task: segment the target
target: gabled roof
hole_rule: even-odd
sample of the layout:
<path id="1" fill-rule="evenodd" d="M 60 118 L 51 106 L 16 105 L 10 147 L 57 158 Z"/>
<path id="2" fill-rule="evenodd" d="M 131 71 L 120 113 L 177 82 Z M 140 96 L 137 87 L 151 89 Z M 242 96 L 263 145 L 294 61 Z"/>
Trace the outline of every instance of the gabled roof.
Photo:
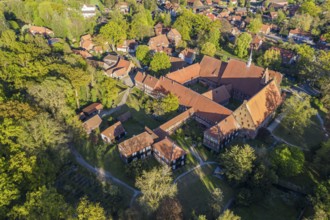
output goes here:
<path id="1" fill-rule="evenodd" d="M 107 74 L 110 75 L 115 73 L 118 76 L 122 76 L 126 74 L 127 74 L 127 72 L 131 64 L 131 62 L 123 59 L 121 58 L 120 58 L 118 63 L 106 71 Z"/>
<path id="2" fill-rule="evenodd" d="M 180 58 L 176 57 L 172 57 L 171 55 L 170 60 L 171 66 L 170 70 L 171 72 L 174 71 L 184 68 L 187 65 L 185 61 Z"/>
<path id="3" fill-rule="evenodd" d="M 223 85 L 215 89 L 205 92 L 203 95 L 208 98 L 218 103 L 221 103 L 227 100 L 231 97 L 230 93 L 231 87 L 230 83 L 229 85 Z"/>
<path id="4" fill-rule="evenodd" d="M 153 149 L 157 150 L 162 155 L 169 161 L 171 162 L 172 161 L 178 159 L 187 153 L 181 148 L 179 147 L 178 146 L 174 141 L 167 137 L 164 138 L 164 139 L 154 144 L 153 145 Z"/>
<path id="5" fill-rule="evenodd" d="M 144 80 L 143 83 L 147 86 L 154 89 L 157 85 L 158 83 L 158 79 L 150 75 L 147 75 Z"/>
<path id="6" fill-rule="evenodd" d="M 163 34 L 159 35 L 155 37 L 150 38 L 149 42 L 148 43 L 150 49 L 153 50 L 158 51 L 159 49 L 159 47 L 166 47 L 170 44 L 169 43 L 167 36 Z"/>
<path id="7" fill-rule="evenodd" d="M 171 30 L 167 33 L 170 34 L 174 34 L 172 35 L 177 36 L 181 37 L 181 34 L 179 33 L 177 29 L 173 28 L 171 28 Z"/>
<path id="8" fill-rule="evenodd" d="M 271 26 L 270 25 L 262 24 L 260 31 L 261 32 L 266 33 L 269 29 L 270 31 Z"/>
<path id="9" fill-rule="evenodd" d="M 181 54 L 186 58 L 192 58 L 192 57 L 195 53 L 195 51 L 194 50 L 189 48 L 185 48 L 184 50 L 179 53 Z"/>
<path id="10" fill-rule="evenodd" d="M 51 30 L 45 27 L 37 26 L 31 26 L 30 28 L 29 26 L 29 31 L 34 34 L 36 33 L 39 34 L 51 34 L 55 33 Z"/>
<path id="11" fill-rule="evenodd" d="M 113 125 L 104 130 L 101 134 L 107 137 L 111 140 L 115 139 L 118 136 L 125 132 L 125 130 L 120 121 L 118 122 L 117 122 Z"/>
<path id="12" fill-rule="evenodd" d="M 161 130 L 167 132 L 171 127 L 181 123 L 189 118 L 193 116 L 194 112 L 194 110 L 195 109 L 191 108 L 171 119 L 160 126 L 159 127 Z"/>
<path id="13" fill-rule="evenodd" d="M 94 116 L 87 120 L 83 123 L 83 126 L 87 132 L 88 133 L 89 133 L 93 130 L 99 127 L 102 122 L 102 120 L 99 115 L 94 115 Z"/>
<path id="14" fill-rule="evenodd" d="M 147 132 L 144 132 L 142 133 L 122 142 L 118 145 L 118 148 L 121 154 L 122 154 L 126 157 L 128 157 L 132 155 L 132 154 L 141 150 L 149 146 L 151 146 L 154 141 L 154 140 L 151 135 Z"/>
<path id="15" fill-rule="evenodd" d="M 134 79 L 136 81 L 134 82 L 143 83 L 144 80 L 146 76 L 147 75 L 139 71 L 136 75 Z"/>
<path id="16" fill-rule="evenodd" d="M 226 69 L 227 63 L 215 58 L 207 56 L 204 56 L 200 64 L 200 76 L 204 78 L 206 78 L 217 83 L 219 79 L 219 77 L 221 77 L 225 69 Z"/>
<path id="17" fill-rule="evenodd" d="M 204 132 L 204 134 L 216 139 L 221 138 L 221 139 L 235 131 L 240 128 L 240 126 L 237 122 L 232 114 L 217 124 L 208 129 Z"/>
<path id="18" fill-rule="evenodd" d="M 198 63 L 197 63 L 181 69 L 174 72 L 172 72 L 166 75 L 167 78 L 174 80 L 179 83 L 183 84 L 186 82 L 191 81 L 191 80 L 199 77 L 200 68 L 200 64 Z"/>
<path id="19" fill-rule="evenodd" d="M 94 112 L 99 111 L 97 110 L 101 110 L 103 109 L 103 105 L 100 103 L 93 103 L 89 105 L 82 110 L 84 113 L 91 114 Z"/>

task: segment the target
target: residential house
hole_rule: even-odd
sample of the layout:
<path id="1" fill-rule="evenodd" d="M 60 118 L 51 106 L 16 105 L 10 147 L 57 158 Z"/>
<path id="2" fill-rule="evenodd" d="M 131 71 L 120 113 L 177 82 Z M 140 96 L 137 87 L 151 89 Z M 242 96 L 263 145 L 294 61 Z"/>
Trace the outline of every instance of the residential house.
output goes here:
<path id="1" fill-rule="evenodd" d="M 30 26 L 29 28 L 29 32 L 34 35 L 39 34 L 47 36 L 53 36 L 54 34 L 55 33 L 51 30 L 45 27 L 37 26 Z"/>
<path id="2" fill-rule="evenodd" d="M 119 60 L 119 56 L 111 54 L 109 54 L 103 58 L 103 69 L 106 70 L 110 68 L 115 66 L 118 62 Z"/>
<path id="3" fill-rule="evenodd" d="M 259 49 L 261 46 L 263 42 L 263 38 L 258 35 L 254 35 L 252 39 L 252 41 L 250 45 L 251 48 L 255 50 L 259 50 Z"/>
<path id="4" fill-rule="evenodd" d="M 204 3 L 204 4 L 208 6 L 212 6 L 213 2 L 212 4 L 212 0 L 205 0 Z"/>
<path id="5" fill-rule="evenodd" d="M 87 51 L 89 51 L 93 49 L 94 45 L 92 41 L 92 38 L 90 34 L 86 34 L 86 35 L 81 36 L 80 45 L 80 47 Z"/>
<path id="6" fill-rule="evenodd" d="M 143 159 L 151 155 L 152 153 L 152 145 L 154 142 L 153 136 L 146 131 L 142 133 L 124 141 L 118 144 L 118 148 L 120 155 L 121 159 L 126 163 L 129 163 L 138 159 Z"/>
<path id="7" fill-rule="evenodd" d="M 160 22 L 158 22 L 154 27 L 154 31 L 156 36 L 160 35 L 165 34 L 164 28 L 165 29 L 164 25 Z"/>
<path id="8" fill-rule="evenodd" d="M 104 142 L 111 143 L 113 143 L 113 141 L 118 140 L 123 137 L 125 136 L 126 132 L 123 126 L 119 120 L 118 122 L 117 122 L 103 131 L 102 130 L 101 137 Z"/>
<path id="9" fill-rule="evenodd" d="M 292 39 L 298 42 L 303 42 L 311 44 L 314 44 L 313 39 L 310 33 L 303 31 L 297 28 L 297 29 L 290 30 L 289 33 L 288 38 L 291 39 Z"/>
<path id="10" fill-rule="evenodd" d="M 133 68 L 133 63 L 130 61 L 126 60 L 122 58 L 119 58 L 118 62 L 114 65 L 108 69 L 106 70 L 106 74 L 110 77 L 120 79 L 128 75 L 131 70 L 132 66 Z"/>
<path id="11" fill-rule="evenodd" d="M 180 52 L 179 57 L 186 62 L 186 63 L 191 64 L 194 62 L 196 56 L 194 55 L 196 54 L 195 50 L 189 48 L 185 48 L 184 50 Z"/>
<path id="12" fill-rule="evenodd" d="M 90 53 L 84 50 L 78 50 L 72 49 L 72 52 L 76 54 L 81 56 L 86 59 L 89 58 L 93 57 Z"/>
<path id="13" fill-rule="evenodd" d="M 123 52 L 126 53 L 135 53 L 137 48 L 138 44 L 135 40 L 126 40 L 123 42 L 124 43 L 117 46 L 117 51 Z"/>
<path id="14" fill-rule="evenodd" d="M 169 48 L 169 42 L 167 36 L 163 34 L 162 34 L 155 37 L 150 38 L 150 39 L 148 43 L 149 49 L 153 52 L 167 52 L 167 48 Z"/>
<path id="15" fill-rule="evenodd" d="M 225 18 L 229 17 L 230 13 L 229 11 L 223 11 L 218 14 L 218 18 Z"/>
<path id="16" fill-rule="evenodd" d="M 92 5 L 85 5 L 85 3 L 81 9 L 82 14 L 84 18 L 88 18 L 92 17 L 96 15 L 96 6 Z"/>
<path id="17" fill-rule="evenodd" d="M 119 9 L 120 12 L 124 14 L 128 14 L 130 10 L 129 4 L 126 2 L 119 2 L 114 6 Z"/>
<path id="18" fill-rule="evenodd" d="M 237 7 L 235 11 L 235 15 L 242 16 L 240 17 L 245 16 L 247 15 L 247 8 L 243 7 Z"/>
<path id="19" fill-rule="evenodd" d="M 232 88 L 231 84 L 227 84 L 229 85 L 223 85 L 215 89 L 207 91 L 208 92 L 203 93 L 204 96 L 212 100 L 213 101 L 222 105 L 225 105 L 229 103 L 229 99 L 231 98 L 231 92 Z"/>
<path id="20" fill-rule="evenodd" d="M 295 63 L 297 59 L 297 55 L 294 52 L 294 51 L 281 48 L 276 47 L 272 47 L 269 49 L 279 51 L 281 56 L 282 62 L 282 64 L 289 65 Z"/>
<path id="21" fill-rule="evenodd" d="M 169 166 L 174 170 L 180 167 L 185 165 L 186 161 L 186 155 L 187 153 L 174 142 L 174 141 L 167 137 L 164 138 L 164 139 L 152 145 L 153 151 L 154 157 L 155 155 L 156 160 L 163 164 L 165 164 Z"/>
<path id="22" fill-rule="evenodd" d="M 262 24 L 262 26 L 260 30 L 260 34 L 261 33 L 265 35 L 269 34 L 271 30 L 271 26 L 270 25 Z"/>
<path id="23" fill-rule="evenodd" d="M 102 120 L 99 115 L 95 114 L 97 115 L 95 115 L 88 119 L 84 122 L 83 121 L 83 126 L 87 134 L 89 134 L 94 130 L 98 128 L 99 128 L 99 127 L 102 122 Z"/>
<path id="24" fill-rule="evenodd" d="M 197 63 L 186 67 L 170 73 L 166 75 L 166 77 L 175 81 L 181 84 L 190 85 L 188 84 L 193 84 L 197 82 L 200 76 L 200 65 L 201 64 Z"/>
<path id="25" fill-rule="evenodd" d="M 206 15 L 211 21 L 215 21 L 218 20 L 217 16 L 216 16 L 212 13 L 206 13 Z"/>
<path id="26" fill-rule="evenodd" d="M 176 47 L 178 46 L 182 39 L 181 35 L 177 30 L 172 28 L 167 34 L 167 37 L 170 42 Z"/>
<path id="27" fill-rule="evenodd" d="M 171 65 L 170 72 L 176 71 L 183 68 L 187 65 L 185 61 L 180 58 L 176 57 L 170 57 L 170 61 Z"/>
<path id="28" fill-rule="evenodd" d="M 96 114 L 99 114 L 102 109 L 103 109 L 103 105 L 100 103 L 93 103 L 91 104 L 86 107 L 82 109 L 82 112 L 87 116 L 92 116 Z"/>

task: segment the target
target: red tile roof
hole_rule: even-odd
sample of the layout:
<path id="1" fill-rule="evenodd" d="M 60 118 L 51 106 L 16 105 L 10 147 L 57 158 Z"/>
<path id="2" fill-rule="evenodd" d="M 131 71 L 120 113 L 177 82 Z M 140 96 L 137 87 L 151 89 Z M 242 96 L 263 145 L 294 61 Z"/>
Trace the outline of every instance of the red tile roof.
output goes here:
<path id="1" fill-rule="evenodd" d="M 144 80 L 143 83 L 147 86 L 153 89 L 157 87 L 156 86 L 158 85 L 158 79 L 150 75 L 147 75 Z"/>
<path id="2" fill-rule="evenodd" d="M 113 140 L 118 136 L 124 133 L 125 131 L 125 130 L 120 121 L 118 122 L 117 122 L 113 125 L 104 130 L 104 131 L 100 134 L 105 136 L 107 137 L 111 140 Z"/>
<path id="3" fill-rule="evenodd" d="M 159 35 L 155 37 L 150 38 L 149 43 L 148 41 L 149 48 L 150 50 L 159 51 L 163 51 L 165 47 L 166 48 L 168 47 L 169 43 L 167 36 L 163 34 Z"/>
<path id="4" fill-rule="evenodd" d="M 168 78 L 174 80 L 179 83 L 184 84 L 184 83 L 192 80 L 199 77 L 200 67 L 200 65 L 201 64 L 197 63 L 184 68 L 170 73 L 165 76 Z"/>
<path id="5" fill-rule="evenodd" d="M 95 115 L 83 123 L 83 126 L 88 134 L 93 130 L 99 127 L 99 126 L 102 122 L 102 119 L 98 116 L 100 115 Z"/>
<path id="6" fill-rule="evenodd" d="M 103 105 L 100 103 L 91 103 L 93 104 L 89 105 L 82 110 L 84 113 L 91 114 L 99 110 L 102 110 L 103 109 Z"/>
<path id="7" fill-rule="evenodd" d="M 142 84 L 146 76 L 147 75 L 139 71 L 136 75 L 134 79 L 136 83 L 137 82 Z"/>
<path id="8" fill-rule="evenodd" d="M 191 108 L 171 119 L 160 126 L 158 127 L 163 131 L 168 132 L 171 128 L 172 127 L 182 123 L 182 122 L 187 120 L 188 119 L 193 116 L 194 112 L 194 110 L 195 109 Z"/>
<path id="9" fill-rule="evenodd" d="M 164 139 L 154 144 L 153 145 L 153 149 L 157 150 L 163 156 L 170 162 L 180 158 L 181 157 L 187 153 L 177 145 L 174 141 L 167 137 L 164 138 Z"/>
<path id="10" fill-rule="evenodd" d="M 212 57 L 206 56 L 204 56 L 200 64 L 200 76 L 207 79 L 216 82 L 214 83 L 218 83 L 219 78 L 221 77 L 225 69 L 226 69 L 227 63 L 223 62 L 220 60 Z"/>
<path id="11" fill-rule="evenodd" d="M 127 74 L 127 70 L 128 71 L 131 64 L 131 61 L 128 61 L 121 58 L 119 58 L 119 60 L 117 64 L 106 71 L 106 72 L 108 75 L 115 74 L 118 76 L 122 76 Z"/>
<path id="12" fill-rule="evenodd" d="M 29 31 L 33 34 L 46 34 L 48 35 L 53 34 L 55 33 L 51 30 L 45 27 L 37 26 L 31 26 L 29 29 Z"/>
<path id="13" fill-rule="evenodd" d="M 204 93 L 203 95 L 208 98 L 218 103 L 221 103 L 227 100 L 231 97 L 230 93 L 231 92 L 227 90 L 232 86 L 230 85 L 227 86 L 223 85 L 217 88 Z"/>
<path id="14" fill-rule="evenodd" d="M 141 150 L 153 144 L 154 140 L 151 135 L 148 132 L 144 132 L 142 133 L 122 142 L 118 145 L 118 148 L 121 154 L 127 157 L 131 156 L 132 154 Z"/>
<path id="15" fill-rule="evenodd" d="M 213 126 L 205 131 L 204 134 L 212 137 L 213 138 L 218 139 L 218 138 L 222 139 L 228 135 L 232 133 L 240 128 L 240 126 L 235 119 L 232 114 L 231 114 L 219 123 L 217 125 Z"/>

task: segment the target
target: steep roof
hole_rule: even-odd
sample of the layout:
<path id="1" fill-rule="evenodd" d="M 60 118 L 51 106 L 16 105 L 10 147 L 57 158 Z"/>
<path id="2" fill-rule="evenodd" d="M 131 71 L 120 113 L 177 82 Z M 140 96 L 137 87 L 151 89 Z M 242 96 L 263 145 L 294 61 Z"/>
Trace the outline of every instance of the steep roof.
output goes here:
<path id="1" fill-rule="evenodd" d="M 172 30 L 170 30 L 168 34 L 169 34 L 169 33 L 175 35 L 173 36 L 177 36 L 181 37 L 181 34 L 179 33 L 177 29 L 173 28 L 170 29 Z"/>
<path id="2" fill-rule="evenodd" d="M 107 75 L 108 74 L 116 73 L 117 76 L 121 76 L 127 74 L 127 72 L 131 63 L 130 61 L 125 60 L 121 58 L 120 58 L 117 64 L 106 71 Z"/>
<path id="3" fill-rule="evenodd" d="M 102 120 L 99 115 L 94 115 L 94 116 L 87 120 L 83 123 L 83 126 L 87 132 L 88 133 L 89 133 L 93 130 L 99 127 L 99 126 L 102 122 Z"/>
<path id="4" fill-rule="evenodd" d="M 184 68 L 186 66 L 186 62 L 180 58 L 176 57 L 172 57 L 172 55 L 170 58 L 171 66 L 170 70 L 171 72 L 174 71 Z"/>
<path id="5" fill-rule="evenodd" d="M 260 80 L 263 74 L 264 70 L 262 67 L 254 66 L 256 65 L 252 64 L 248 68 L 245 62 L 233 59 L 231 59 L 228 64 L 223 74 L 222 75 L 220 82 L 222 84 L 232 84 L 233 88 L 241 91 L 250 96 L 252 96 L 257 93 L 260 89 Z"/>
<path id="6" fill-rule="evenodd" d="M 167 137 L 164 138 L 164 139 L 154 144 L 153 143 L 153 148 L 155 149 L 163 155 L 168 161 L 172 161 L 177 159 L 181 157 L 187 153 L 181 148 L 179 147 L 178 146 L 174 141 Z"/>
<path id="7" fill-rule="evenodd" d="M 160 129 L 166 132 L 173 126 L 181 123 L 191 117 L 194 113 L 194 109 L 192 108 L 191 108 L 187 110 L 173 118 L 163 124 L 159 126 Z"/>
<path id="8" fill-rule="evenodd" d="M 227 64 L 228 63 L 223 62 L 220 60 L 212 57 L 206 56 L 204 56 L 200 64 L 200 76 L 204 78 L 206 78 L 217 83 L 219 79 L 223 73 L 226 68 Z"/>
<path id="9" fill-rule="evenodd" d="M 182 69 L 170 73 L 165 76 L 168 78 L 174 80 L 179 83 L 183 84 L 186 82 L 199 77 L 199 73 L 201 69 L 199 63 L 198 63 L 191 65 Z"/>
<path id="10" fill-rule="evenodd" d="M 30 32 L 34 34 L 34 33 L 43 34 L 53 34 L 53 31 L 45 27 L 37 26 L 31 26 L 29 29 Z"/>
<path id="11" fill-rule="evenodd" d="M 118 145 L 118 148 L 121 154 L 122 154 L 126 157 L 128 157 L 132 155 L 132 154 L 141 150 L 149 146 L 154 142 L 154 140 L 151 135 L 147 132 L 144 132 L 142 133 L 122 142 Z"/>
<path id="12" fill-rule="evenodd" d="M 218 104 L 213 101 L 194 91 L 166 77 L 162 77 L 159 81 L 158 85 L 156 89 L 162 93 L 167 93 L 171 92 L 179 98 L 179 104 L 188 107 L 193 107 L 197 115 L 207 121 L 213 123 L 221 120 L 231 114 L 231 111 L 223 106 Z"/>
<path id="13" fill-rule="evenodd" d="M 104 130 L 101 134 L 107 137 L 112 140 L 116 138 L 118 136 L 125 132 L 125 130 L 120 121 L 118 122 L 117 122 L 113 125 Z"/>
<path id="14" fill-rule="evenodd" d="M 215 89 L 206 92 L 202 95 L 218 103 L 222 103 L 222 102 L 227 100 L 231 97 L 230 92 L 231 86 L 230 83 L 227 87 L 227 85 L 223 85 Z"/>
<path id="15" fill-rule="evenodd" d="M 189 48 L 185 48 L 184 50 L 179 53 L 183 55 L 183 56 L 187 58 L 191 58 L 195 53 L 195 51 L 194 50 Z"/>
<path id="16" fill-rule="evenodd" d="M 204 134 L 212 137 L 213 138 L 223 138 L 236 130 L 240 128 L 240 126 L 235 119 L 232 114 L 217 124 L 208 129 L 204 132 Z"/>
<path id="17" fill-rule="evenodd" d="M 148 43 L 150 50 L 154 50 L 157 51 L 161 50 L 158 48 L 162 47 L 166 47 L 170 44 L 169 43 L 167 36 L 163 34 L 157 36 L 150 38 L 150 39 Z"/>
<path id="18" fill-rule="evenodd" d="M 146 76 L 145 74 L 139 71 L 136 75 L 134 79 L 136 81 L 134 82 L 143 83 L 144 80 Z"/>
<path id="19" fill-rule="evenodd" d="M 84 113 L 90 114 L 96 111 L 103 109 L 103 105 L 100 103 L 93 103 L 89 105 L 82 110 Z"/>
<path id="20" fill-rule="evenodd" d="M 144 80 L 143 83 L 147 86 L 154 89 L 157 85 L 158 83 L 158 79 L 150 75 L 147 75 Z"/>

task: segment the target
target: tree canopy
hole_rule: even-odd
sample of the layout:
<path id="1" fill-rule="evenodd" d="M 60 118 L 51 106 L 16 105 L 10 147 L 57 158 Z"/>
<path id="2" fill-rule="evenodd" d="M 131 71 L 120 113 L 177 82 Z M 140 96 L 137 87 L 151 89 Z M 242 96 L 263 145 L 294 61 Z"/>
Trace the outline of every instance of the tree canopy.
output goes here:
<path id="1" fill-rule="evenodd" d="M 248 49 L 250 46 L 250 42 L 251 44 L 252 39 L 251 35 L 247 33 L 243 33 L 239 35 L 236 41 L 235 47 L 235 51 L 234 49 L 236 55 L 241 58 L 246 57 L 248 54 Z"/>
<path id="2" fill-rule="evenodd" d="M 155 54 L 152 59 L 150 63 L 150 70 L 154 72 L 155 74 L 155 75 L 159 76 L 167 73 L 169 70 L 171 66 L 170 59 L 168 55 L 164 53 L 155 53 Z"/>

